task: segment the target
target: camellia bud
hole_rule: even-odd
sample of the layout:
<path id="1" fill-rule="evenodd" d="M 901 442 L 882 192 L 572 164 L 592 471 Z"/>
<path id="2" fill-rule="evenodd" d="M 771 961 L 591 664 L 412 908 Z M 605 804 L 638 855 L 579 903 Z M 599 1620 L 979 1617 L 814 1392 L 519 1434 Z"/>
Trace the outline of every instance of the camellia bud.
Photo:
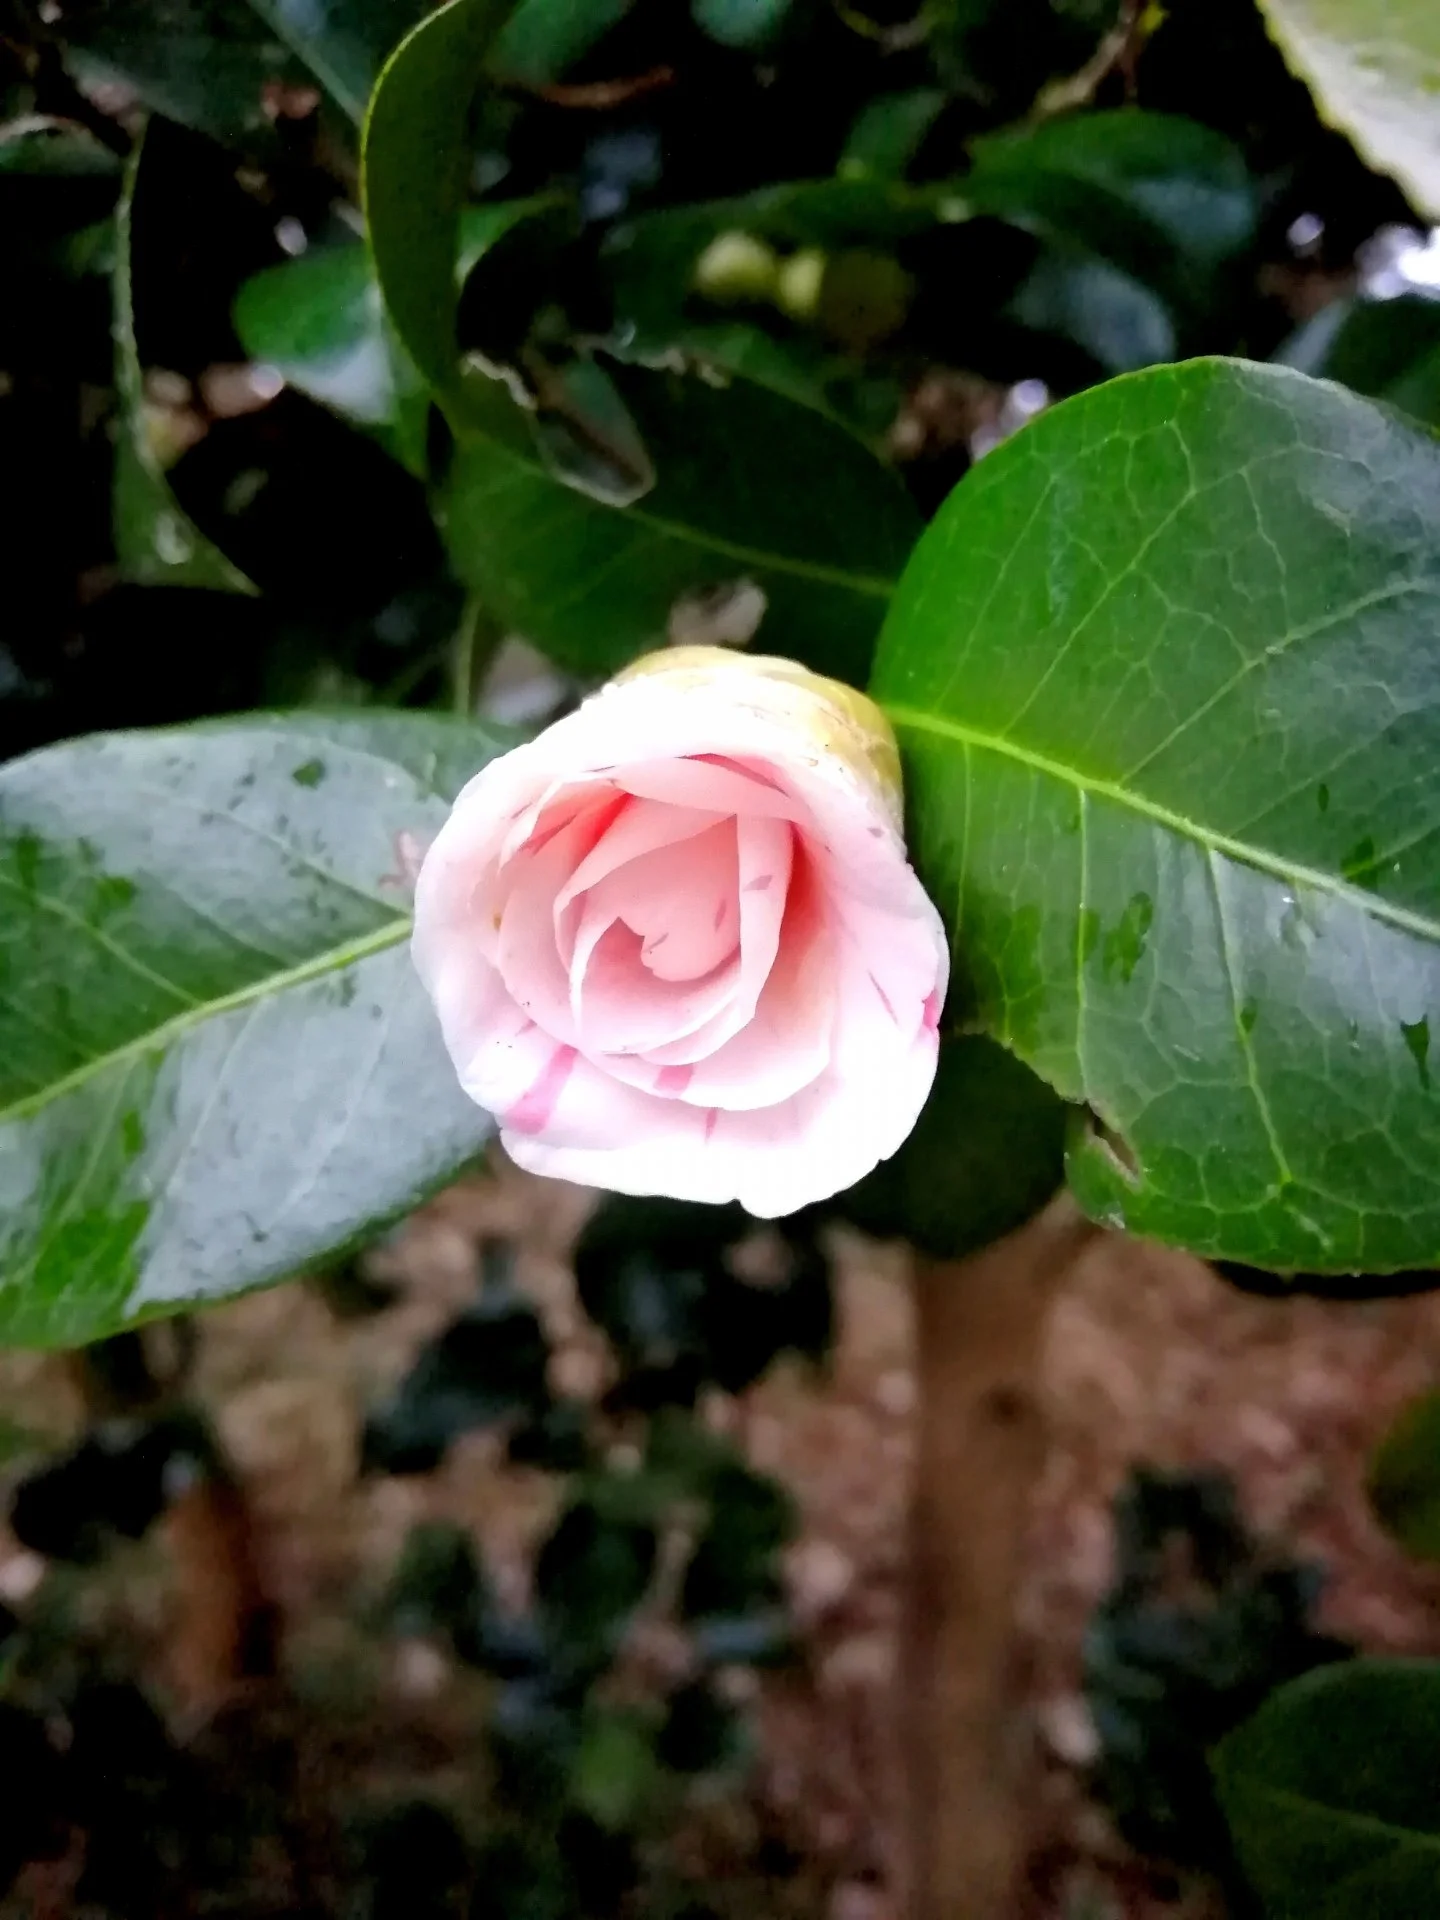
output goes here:
<path id="1" fill-rule="evenodd" d="M 804 322 L 814 319 L 819 309 L 826 268 L 826 254 L 818 248 L 805 248 L 790 256 L 780 269 L 776 291 L 776 303 L 791 319 Z"/>
<path id="2" fill-rule="evenodd" d="M 739 231 L 730 231 L 717 236 L 704 250 L 695 264 L 692 279 L 693 289 L 703 297 L 717 304 L 733 305 L 770 302 L 774 297 L 780 262 L 777 252 L 761 238 Z"/>
<path id="3" fill-rule="evenodd" d="M 892 256 L 872 250 L 848 250 L 834 255 L 827 264 L 820 296 L 819 317 L 824 330 L 851 351 L 862 352 L 895 333 L 907 318 L 914 292 L 914 280 Z"/>

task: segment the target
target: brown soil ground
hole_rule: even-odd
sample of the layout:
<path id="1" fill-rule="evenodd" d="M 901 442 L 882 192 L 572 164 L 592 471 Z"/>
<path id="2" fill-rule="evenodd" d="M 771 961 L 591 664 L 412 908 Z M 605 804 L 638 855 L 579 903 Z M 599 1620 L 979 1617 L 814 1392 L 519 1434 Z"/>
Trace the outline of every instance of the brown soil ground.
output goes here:
<path id="1" fill-rule="evenodd" d="M 368 1259 L 374 1273 L 399 1284 L 399 1302 L 373 1319 L 339 1322 L 315 1290 L 297 1282 L 205 1315 L 194 1378 L 232 1461 L 244 1501 L 239 1517 L 179 1505 L 149 1541 L 118 1556 L 115 1577 L 71 1600 L 87 1633 L 123 1639 L 182 1729 L 199 1740 L 236 1709 L 234 1619 L 232 1523 L 262 1593 L 277 1610 L 288 1698 L 328 1709 L 314 1775 L 369 1789 L 414 1779 L 453 1784 L 469 1777 L 475 1683 L 428 1645 L 380 1643 L 362 1627 L 412 1524 L 430 1517 L 472 1527 L 504 1592 L 523 1595 L 531 1544 L 552 1512 L 553 1482 L 502 1466 L 484 1438 L 456 1446 L 440 1472 L 417 1479 L 359 1479 L 356 1450 L 363 1413 L 475 1289 L 482 1242 L 514 1238 L 521 1280 L 539 1304 L 555 1343 L 556 1385 L 586 1393 L 603 1383 L 605 1351 L 576 1308 L 565 1253 L 587 1210 L 587 1196 L 498 1167 L 441 1195 Z M 1249 1521 L 1283 1550 L 1329 1569 L 1322 1625 L 1370 1650 L 1440 1653 L 1440 1573 L 1411 1564 L 1374 1525 L 1362 1491 L 1366 1454 L 1404 1400 L 1440 1379 L 1440 1296 L 1352 1305 L 1247 1298 L 1187 1257 L 1105 1235 L 1080 1256 L 1051 1317 L 1044 1369 L 1054 1437 L 1029 1523 L 1026 1569 L 1016 1613 L 1017 1732 L 1038 1751 L 1044 1789 L 1034 1795 L 1030 1883 L 1015 1920 L 1213 1915 L 1205 1890 L 1180 1888 L 1128 1856 L 1081 1785 L 1094 1740 L 1078 1687 L 1081 1630 L 1111 1577 L 1110 1501 L 1132 1463 L 1218 1466 L 1235 1475 Z M 830 1920 L 890 1920 L 899 1815 L 892 1710 L 915 1395 L 905 1253 L 844 1234 L 835 1241 L 840 1337 L 828 1379 L 785 1365 L 739 1402 L 718 1399 L 707 1411 L 796 1492 L 805 1521 L 788 1570 L 806 1647 L 799 1670 L 763 1683 L 762 1752 L 745 1808 L 713 1818 L 694 1843 L 715 1858 L 761 1831 L 780 1835 L 809 1863 L 783 1907 Z M 18 1354 L 0 1360 L 0 1391 L 9 1421 L 58 1440 L 79 1427 L 83 1409 L 64 1361 Z M 0 1596 L 23 1605 L 37 1590 L 45 1566 L 0 1534 Z M 23 1884 L 5 1914 L 67 1913 L 56 1871 Z"/>

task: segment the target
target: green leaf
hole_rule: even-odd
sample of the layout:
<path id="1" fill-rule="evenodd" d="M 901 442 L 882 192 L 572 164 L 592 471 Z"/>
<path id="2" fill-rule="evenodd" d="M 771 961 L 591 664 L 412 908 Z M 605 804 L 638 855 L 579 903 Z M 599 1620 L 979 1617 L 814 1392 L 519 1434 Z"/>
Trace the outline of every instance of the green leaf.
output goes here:
<path id="1" fill-rule="evenodd" d="M 1440 1560 L 1440 1391 L 1419 1395 L 1400 1410 L 1370 1462 L 1367 1484 L 1370 1501 L 1381 1523 L 1412 1553 L 1429 1560 Z"/>
<path id="2" fill-rule="evenodd" d="M 842 178 L 872 175 L 902 178 L 944 107 L 948 98 L 940 88 L 921 88 L 905 92 L 880 95 L 866 104 L 851 129 L 837 169 Z"/>
<path id="3" fill-rule="evenodd" d="M 657 483 L 639 503 L 621 512 L 560 483 L 525 436 L 462 439 L 438 508 L 453 565 L 496 617 L 575 671 L 600 675 L 666 640 L 672 610 L 682 598 L 758 586 L 766 605 L 756 644 L 784 652 L 834 676 L 862 681 L 885 607 L 918 530 L 918 517 L 898 482 L 856 439 L 821 414 L 745 381 L 722 388 L 701 379 L 638 369 L 616 369 L 615 381 L 655 465 Z"/>
<path id="4" fill-rule="evenodd" d="M 580 1742 L 571 1769 L 571 1795 L 576 1805 L 602 1828 L 616 1834 L 642 1824 L 661 1784 L 661 1768 L 656 1749 L 654 1715 L 643 1708 L 594 1704 L 585 1713 Z"/>
<path id="5" fill-rule="evenodd" d="M 1344 130 L 1373 165 L 1394 175 L 1420 210 L 1440 217 L 1440 13 L 1430 0 L 1389 0 L 1379 9 L 1372 0 L 1259 0 L 1272 32 L 1293 69 L 1310 85 L 1321 115 Z"/>
<path id="6" fill-rule="evenodd" d="M 387 62 L 370 103 L 362 140 L 362 183 L 369 242 L 384 302 L 399 338 L 428 384 L 446 407 L 465 411 L 466 384 L 461 379 L 456 338 L 458 228 L 470 171 L 466 128 L 483 61 L 509 8 L 509 0 L 449 0 L 411 32 Z M 476 391 L 501 398 L 493 384 L 481 378 Z"/>
<path id="7" fill-rule="evenodd" d="M 119 157 L 79 124 L 49 116 L 33 115 L 13 120 L 0 129 L 0 176 L 13 175 L 72 178 L 111 177 L 121 171 Z"/>
<path id="8" fill-rule="evenodd" d="M 1440 427 L 1440 301 L 1412 294 L 1381 301 L 1338 300 L 1295 331 L 1276 354 L 1276 360 L 1301 371 L 1339 381 L 1358 392 L 1390 402 L 1433 427 Z"/>
<path id="9" fill-rule="evenodd" d="M 1050 240 L 1091 253 L 1155 289 L 1182 311 L 1204 310 L 1214 298 L 1217 273 L 1253 242 L 1258 218 L 1258 194 L 1239 149 L 1221 135 L 1186 118 L 1126 108 L 1045 122 L 1032 129 L 995 135 L 977 143 L 973 168 L 959 189 L 973 211 L 1006 217 Z"/>
<path id="10" fill-rule="evenodd" d="M 1173 359 L 1176 348 L 1175 327 L 1165 303 L 1133 276 L 1075 250 L 1054 246 L 1045 248 L 1005 311 L 1028 330 L 1075 343 L 1108 373 L 1127 372 Z"/>
<path id="11" fill-rule="evenodd" d="M 1066 1110 L 1062 1101 L 1019 1061 L 984 1036 L 948 1036 L 942 1045 L 936 1082 L 916 1127 L 899 1152 L 839 1199 L 843 1215 L 874 1235 L 904 1237 L 934 1257 L 956 1259 L 1016 1228 L 1040 1208 L 1063 1181 Z"/>
<path id="12" fill-rule="evenodd" d="M 710 38 L 727 47 L 747 50 L 760 48 L 773 38 L 789 14 L 792 0 L 691 0 L 691 12 L 696 23 Z"/>
<path id="13" fill-rule="evenodd" d="M 782 1600 L 779 1555 L 798 1530 L 794 1503 L 783 1485 L 736 1462 L 719 1466 L 711 1475 L 708 1490 L 710 1509 L 709 1522 L 695 1546 L 682 1583 L 680 1601 L 682 1615 L 688 1622 L 715 1618 L 738 1619 L 771 1612 Z"/>
<path id="14" fill-rule="evenodd" d="M 912 855 L 952 928 L 958 975 L 951 1001 L 1097 1120 L 1072 1138 L 1068 1177 L 1094 1215 L 1208 1255 L 1286 1271 L 1381 1273 L 1436 1263 L 1440 1245 L 1440 1094 L 1429 1042 L 1440 1021 L 1440 448 L 1427 436 L 1330 384 L 1239 362 L 1201 361 L 1118 379 L 1049 411 L 986 459 L 948 499 L 908 568 L 885 628 L 872 689 L 897 727 L 907 767 Z"/>
<path id="15" fill-rule="evenodd" d="M 521 0 L 496 40 L 491 61 L 492 68 L 508 80 L 530 86 L 543 86 L 559 79 L 630 12 L 635 0 Z"/>
<path id="16" fill-rule="evenodd" d="M 120 414 L 113 483 L 113 531 L 117 559 L 123 574 L 134 583 L 208 588 L 249 594 L 255 591 L 252 584 L 205 536 L 175 500 L 150 433 L 134 320 L 132 237 L 136 203 L 145 175 L 145 143 L 142 135 L 129 162 L 115 216 L 116 254 L 113 282 L 116 391 Z"/>
<path id="17" fill-rule="evenodd" d="M 289 53 L 243 0 L 105 0 L 105 4 L 74 9 L 66 14 L 63 26 L 66 64 L 84 84 L 119 81 L 133 90 L 147 109 L 225 141 L 274 137 L 265 109 L 265 89 L 272 81 L 293 84 L 306 77 Z"/>
<path id="18" fill-rule="evenodd" d="M 299 58 L 353 122 L 359 123 L 385 57 L 424 11 L 423 0 L 249 0 L 276 38 Z"/>
<path id="19" fill-rule="evenodd" d="M 400 1213 L 480 1149 L 489 1123 L 460 1092 L 408 957 L 407 859 L 441 822 L 458 781 L 509 743 L 478 727 L 429 715 L 263 716 L 191 729 L 101 736 L 42 751 L 0 769 L 0 1343 L 79 1345 L 133 1322 L 276 1280 Z"/>
<path id="20" fill-rule="evenodd" d="M 534 419 L 502 383 L 457 363 L 454 247 L 466 176 L 464 131 L 476 74 L 497 20 L 490 0 L 452 0 L 406 39 L 382 75 L 366 125 L 363 166 L 371 244 L 383 297 L 399 337 L 450 418 L 459 440 L 439 508 L 453 565 L 496 618 L 579 672 L 599 674 L 664 641 L 675 602 L 686 596 L 760 589 L 766 608 L 763 641 L 836 675 L 863 677 L 884 604 L 917 530 L 918 520 L 903 487 L 852 437 L 812 410 L 745 383 L 721 392 L 703 378 L 617 368 L 614 390 L 659 478 L 636 505 L 621 507 L 598 499 L 546 456 Z"/>
<path id="21" fill-rule="evenodd" d="M 594 1483 L 594 1492 L 571 1501 L 541 1548 L 535 1564 L 536 1604 L 554 1641 L 566 1654 L 588 1662 L 610 1656 L 649 1588 L 657 1557 L 657 1539 L 653 1526 L 607 1511 L 602 1497 L 607 1481 L 602 1477 Z"/>
<path id="22" fill-rule="evenodd" d="M 429 397 L 423 380 L 388 322 L 368 248 L 360 241 L 312 252 L 254 275 L 239 290 L 232 318 L 249 358 L 273 367 L 292 386 L 378 438 L 415 473 L 424 473 Z M 552 197 L 465 208 L 460 221 L 455 280 L 461 285 L 488 251 L 518 224 L 555 208 Z"/>
<path id="23" fill-rule="evenodd" d="M 1436 1759 L 1440 1751 L 1440 1662 L 1361 1659 L 1318 1670 L 1280 1689 L 1251 1720 L 1221 1743 L 1213 1760 L 1219 1792 L 1242 1865 L 1273 1920 L 1408 1920 L 1432 1909 L 1440 1886 L 1440 1803 L 1435 1794 Z"/>
<path id="24" fill-rule="evenodd" d="M 664 1723 L 657 1737 L 656 1750 L 661 1763 L 680 1774 L 739 1773 L 754 1757 L 754 1735 L 743 1717 L 703 1679 L 690 1682 L 672 1694 Z"/>
<path id="25" fill-rule="evenodd" d="M 388 1402 L 373 1413 L 366 1424 L 363 1455 L 366 1464 L 393 1475 L 431 1472 L 454 1440 L 467 1432 L 537 1415 L 547 1405 L 546 1372 L 549 1349 L 535 1310 L 511 1288 L 487 1286 L 482 1296 L 423 1350 Z"/>

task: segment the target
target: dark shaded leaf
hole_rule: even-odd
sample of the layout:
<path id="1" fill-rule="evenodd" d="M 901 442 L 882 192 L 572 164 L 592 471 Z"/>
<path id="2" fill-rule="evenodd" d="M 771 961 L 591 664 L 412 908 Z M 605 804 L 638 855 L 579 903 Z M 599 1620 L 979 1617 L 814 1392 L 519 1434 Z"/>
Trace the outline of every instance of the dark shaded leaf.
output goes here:
<path id="1" fill-rule="evenodd" d="M 867 174 L 902 178 L 944 107 L 947 97 L 941 89 L 926 87 L 903 92 L 882 94 L 867 103 L 851 129 L 837 169 L 841 177 L 856 177 Z"/>
<path id="2" fill-rule="evenodd" d="M 118 178 L 122 168 L 118 156 L 85 128 L 72 122 L 41 116 L 32 116 L 0 128 L 0 177 L 12 175 L 71 178 Z"/>
<path id="3" fill-rule="evenodd" d="M 213 1460 L 213 1447 L 193 1420 L 177 1416 L 153 1423 L 117 1422 L 102 1424 L 66 1455 L 25 1477 L 14 1491 L 9 1518 L 10 1528 L 23 1545 L 47 1557 L 87 1564 L 98 1560 L 116 1535 L 138 1540 L 166 1506 L 174 1467 L 184 1461 L 202 1470 Z"/>
<path id="4" fill-rule="evenodd" d="M 360 1910 L 363 1920 L 451 1920 L 458 1913 L 457 1898 L 469 1887 L 470 1853 L 453 1818 L 440 1808 L 423 1800 L 390 1809 L 370 1823 L 363 1842 L 363 1871 L 367 1885 Z"/>
<path id="5" fill-rule="evenodd" d="M 1275 359 L 1302 372 L 1339 381 L 1356 391 L 1396 405 L 1433 427 L 1440 426 L 1440 299 L 1404 295 L 1384 301 L 1344 300 L 1334 302 L 1290 336 L 1278 352 Z"/>
<path id="6" fill-rule="evenodd" d="M 1434 1791 L 1436 1753 L 1440 1751 L 1440 1662 L 1366 1658 L 1309 1674 L 1276 1692 L 1250 1721 L 1221 1744 L 1214 1761 L 1218 1790 L 1241 1863 L 1273 1920 L 1406 1920 L 1428 1910 L 1440 1889 L 1440 1807 Z"/>
<path id="7" fill-rule="evenodd" d="M 532 1421 L 520 1425 L 512 1432 L 506 1454 L 512 1464 L 529 1466 L 552 1473 L 574 1473 L 583 1470 L 590 1462 L 589 1431 L 592 1411 L 586 1402 L 573 1399 L 557 1399 L 545 1406 Z"/>
<path id="8" fill-rule="evenodd" d="M 709 1482 L 710 1515 L 689 1562 L 682 1585 L 681 1610 L 687 1621 L 750 1617 L 778 1605 L 782 1596 L 778 1554 L 793 1536 L 797 1522 L 792 1500 L 779 1484 L 737 1463 L 720 1466 Z"/>
<path id="9" fill-rule="evenodd" d="M 982 1036 L 953 1036 L 943 1042 L 936 1082 L 915 1129 L 899 1151 L 837 1201 L 838 1210 L 865 1230 L 883 1236 L 903 1236 L 936 1258 L 957 1259 L 1019 1226 L 1042 1206 L 1063 1180 L 1066 1108 L 1050 1089 L 1013 1056 Z"/>
<path id="10" fill-rule="evenodd" d="M 739 1208 L 609 1196 L 587 1224 L 575 1251 L 576 1274 L 582 1304 L 614 1343 L 623 1371 L 610 1397 L 611 1404 L 652 1409 L 669 1403 L 690 1404 L 707 1380 L 737 1392 L 757 1380 L 780 1351 L 790 1349 L 818 1357 L 827 1347 L 832 1325 L 828 1266 L 813 1240 L 799 1226 L 786 1240 L 785 1270 L 763 1285 L 739 1278 L 728 1263 L 728 1251 L 753 1231 L 753 1224 Z"/>
<path id="11" fill-rule="evenodd" d="M 1367 1490 L 1377 1517 L 1408 1551 L 1428 1560 L 1440 1560 L 1440 1392 L 1421 1395 L 1403 1407 L 1392 1423 L 1369 1464 Z"/>
<path id="12" fill-rule="evenodd" d="M 550 1351 L 535 1311 L 509 1289 L 488 1288 L 479 1301 L 426 1347 L 388 1405 L 372 1414 L 366 1424 L 363 1454 L 368 1467 L 396 1474 L 425 1472 L 437 1465 L 452 1441 L 467 1432 L 536 1414 L 549 1400 L 545 1374 Z"/>
<path id="13" fill-rule="evenodd" d="M 63 1852 L 65 1841 L 64 1784 L 61 1757 L 51 1745 L 42 1719 L 7 1701 L 0 1701 L 0 1765 L 7 1783 L 6 1804 L 0 1820 L 0 1891 L 7 1891 L 16 1875 L 28 1860 L 53 1857 Z"/>
<path id="14" fill-rule="evenodd" d="M 1206 307 L 1217 295 L 1217 275 L 1253 242 L 1259 218 L 1258 193 L 1239 150 L 1222 136 L 1190 119 L 1127 108 L 1050 120 L 1031 129 L 992 136 L 977 145 L 973 169 L 959 187 L 971 210 L 1005 217 L 1070 248 L 1082 248 L 1157 291 L 1185 314 Z"/>
<path id="15" fill-rule="evenodd" d="M 783 25 L 790 11 L 791 0 L 691 0 L 691 15 L 704 32 L 721 45 L 738 49 L 753 50 L 765 46 Z"/>
<path id="16" fill-rule="evenodd" d="M 408 1535 L 386 1599 L 386 1610 L 392 1630 L 401 1635 L 468 1635 L 478 1611 L 487 1602 L 486 1589 L 473 1543 L 466 1530 L 446 1522 L 417 1524 Z"/>
<path id="17" fill-rule="evenodd" d="M 249 0 L 278 42 L 293 51 L 353 122 L 359 123 L 386 55 L 424 13 L 424 0 Z"/>
<path id="18" fill-rule="evenodd" d="M 1176 331 L 1166 304 L 1138 280 L 1100 260 L 1058 247 L 1045 248 L 1005 311 L 1026 330 L 1072 342 L 1107 373 L 1127 372 L 1175 358 Z"/>
<path id="19" fill-rule="evenodd" d="M 584 57 L 630 10 L 634 0 L 520 0 L 498 35 L 489 62 L 494 71 L 509 81 L 541 87 L 562 78 L 568 68 Z"/>
<path id="20" fill-rule="evenodd" d="M 1312 1621 L 1321 1583 L 1313 1570 L 1279 1562 L 1249 1535 L 1238 1514 L 1232 1484 L 1219 1474 L 1172 1475 L 1137 1469 L 1116 1500 L 1116 1571 L 1114 1583 L 1091 1618 L 1084 1641 L 1084 1689 L 1101 1748 L 1094 1783 L 1131 1845 L 1226 1878 L 1232 1869 L 1206 1757 L 1212 1744 L 1247 1717 L 1274 1687 L 1304 1672 L 1342 1657 L 1349 1650 L 1315 1631 Z"/>
<path id="21" fill-rule="evenodd" d="M 681 1774 L 719 1773 L 737 1767 L 750 1758 L 751 1746 L 742 1717 L 718 1696 L 710 1682 L 699 1679 L 679 1689 L 671 1696 L 665 1720 L 656 1739 L 656 1752 L 664 1765 Z"/>
<path id="22" fill-rule="evenodd" d="M 266 88 L 273 83 L 295 84 L 304 74 L 286 48 L 243 0 L 105 0 L 105 4 L 78 8 L 66 17 L 66 61 L 84 83 L 118 81 L 133 89 L 146 108 L 222 140 L 269 140 L 272 128 L 265 110 Z"/>
<path id="23" fill-rule="evenodd" d="M 536 1602 L 555 1644 L 581 1663 L 610 1657 L 649 1587 L 658 1547 L 653 1526 L 606 1512 L 593 1496 L 586 1495 L 569 1505 L 539 1553 L 535 1571 Z"/>

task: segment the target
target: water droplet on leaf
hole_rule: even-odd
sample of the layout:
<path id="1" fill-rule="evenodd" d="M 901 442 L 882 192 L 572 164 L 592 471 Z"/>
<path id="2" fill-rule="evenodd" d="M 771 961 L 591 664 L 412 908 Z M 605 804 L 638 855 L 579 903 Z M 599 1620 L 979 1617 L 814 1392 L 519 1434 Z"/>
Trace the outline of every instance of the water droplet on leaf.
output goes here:
<path id="1" fill-rule="evenodd" d="M 1428 1091 L 1431 1085 L 1431 1077 L 1428 1062 L 1430 1035 L 1428 1016 L 1422 1016 L 1420 1020 L 1410 1023 L 1401 1022 L 1401 1032 L 1407 1047 L 1416 1063 L 1422 1087 Z"/>
<path id="2" fill-rule="evenodd" d="M 1148 894 L 1138 891 L 1128 902 L 1116 926 L 1105 940 L 1102 966 L 1107 979 L 1117 972 L 1122 981 L 1128 984 L 1145 952 L 1146 942 L 1153 918 L 1153 902 Z"/>

